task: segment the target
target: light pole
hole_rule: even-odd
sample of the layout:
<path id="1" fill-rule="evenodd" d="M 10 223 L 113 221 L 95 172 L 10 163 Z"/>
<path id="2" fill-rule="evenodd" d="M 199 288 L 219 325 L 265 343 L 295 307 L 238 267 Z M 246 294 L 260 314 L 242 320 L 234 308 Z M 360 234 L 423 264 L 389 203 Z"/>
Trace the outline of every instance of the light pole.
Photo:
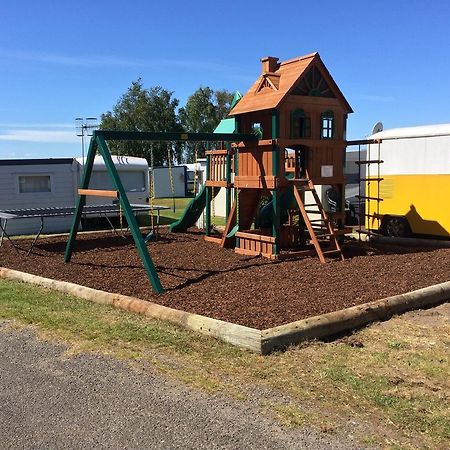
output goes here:
<path id="1" fill-rule="evenodd" d="M 84 171 L 85 159 L 85 144 L 84 137 L 85 135 L 89 137 L 93 135 L 94 129 L 98 128 L 97 117 L 91 117 L 85 118 L 77 117 L 75 121 L 77 136 L 81 137 L 82 149 L 82 155 L 83 169 Z"/>

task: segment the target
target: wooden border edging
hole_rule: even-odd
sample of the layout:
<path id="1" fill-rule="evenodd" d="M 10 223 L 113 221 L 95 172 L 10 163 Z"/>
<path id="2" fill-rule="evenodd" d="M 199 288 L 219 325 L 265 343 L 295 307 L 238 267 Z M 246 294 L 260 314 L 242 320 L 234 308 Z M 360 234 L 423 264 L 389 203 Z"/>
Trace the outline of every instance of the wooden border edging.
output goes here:
<path id="1" fill-rule="evenodd" d="M 60 281 L 42 277 L 6 268 L 0 267 L 0 278 L 15 280 L 39 285 L 55 290 L 76 296 L 96 303 L 108 305 L 125 310 L 142 314 L 148 317 L 167 321 L 185 328 L 218 338 L 233 345 L 261 354 L 267 354 L 277 349 L 281 349 L 303 341 L 322 338 L 361 327 L 375 321 L 385 320 L 396 314 L 400 314 L 410 310 L 432 306 L 450 300 L 450 281 L 417 290 L 333 312 L 305 319 L 265 330 L 260 330 L 170 308 L 136 298 L 102 291 L 68 282 Z"/>
<path id="2" fill-rule="evenodd" d="M 148 317 L 167 321 L 185 328 L 218 338 L 233 345 L 261 354 L 261 331 L 256 329 L 211 318 L 174 309 L 136 298 L 123 295 L 110 293 L 68 282 L 50 279 L 14 270 L 0 267 L 0 278 L 21 281 L 38 285 L 69 294 L 97 303 L 111 306 L 133 312 L 142 314 Z"/>
<path id="3" fill-rule="evenodd" d="M 309 318 L 268 329 L 262 330 L 261 353 L 267 354 L 276 349 L 281 348 L 307 340 L 321 338 L 334 335 L 346 331 L 361 327 L 371 322 L 385 320 L 396 314 L 400 314 L 410 310 L 431 306 L 450 300 L 450 281 L 398 295 L 333 312 Z"/>

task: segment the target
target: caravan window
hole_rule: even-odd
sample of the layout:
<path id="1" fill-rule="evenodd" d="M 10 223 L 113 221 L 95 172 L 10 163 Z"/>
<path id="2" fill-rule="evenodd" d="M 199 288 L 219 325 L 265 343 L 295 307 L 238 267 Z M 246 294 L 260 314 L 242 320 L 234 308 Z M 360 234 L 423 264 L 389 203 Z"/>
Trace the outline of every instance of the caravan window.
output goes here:
<path id="1" fill-rule="evenodd" d="M 119 175 L 124 188 L 126 192 L 146 192 L 145 171 L 119 171 Z M 101 189 L 110 190 L 114 189 L 110 176 L 106 171 L 97 171 L 92 173 L 91 178 L 89 185 L 89 188 L 94 189 Z"/>
<path id="2" fill-rule="evenodd" d="M 19 191 L 21 193 L 42 193 L 51 192 L 51 181 L 49 175 L 21 175 L 18 177 Z"/>

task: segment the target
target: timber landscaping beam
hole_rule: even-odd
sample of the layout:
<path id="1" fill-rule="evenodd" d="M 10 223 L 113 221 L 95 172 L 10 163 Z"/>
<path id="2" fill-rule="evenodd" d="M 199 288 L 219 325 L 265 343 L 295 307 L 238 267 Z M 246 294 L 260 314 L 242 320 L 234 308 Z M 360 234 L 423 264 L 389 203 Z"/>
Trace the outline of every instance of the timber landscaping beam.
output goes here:
<path id="1" fill-rule="evenodd" d="M 450 281 L 407 293 L 333 312 L 305 319 L 265 330 L 260 330 L 174 309 L 125 295 L 110 293 L 67 282 L 50 279 L 6 268 L 0 268 L 0 278 L 20 281 L 34 284 L 82 298 L 90 301 L 141 314 L 151 318 L 167 321 L 184 328 L 217 338 L 228 343 L 247 350 L 264 355 L 279 349 L 284 349 L 299 342 L 328 337 L 359 328 L 373 322 L 385 320 L 394 315 L 416 309 L 427 308 L 450 300 Z"/>
<path id="2" fill-rule="evenodd" d="M 144 315 L 150 318 L 167 321 L 183 328 L 209 335 L 236 346 L 257 353 L 261 353 L 261 331 L 256 329 L 215 319 L 170 308 L 136 298 L 119 294 L 110 293 L 68 282 L 55 280 L 0 267 L 0 278 L 20 281 L 38 285 L 100 304 L 107 305 L 120 309 Z"/>
<path id="3" fill-rule="evenodd" d="M 305 319 L 269 329 L 262 330 L 261 350 L 262 354 L 267 354 L 277 349 L 281 349 L 303 341 L 328 337 L 344 332 L 362 327 L 372 322 L 380 321 L 388 319 L 394 315 L 403 313 L 411 310 L 425 308 L 450 300 L 450 281 L 398 295 L 333 312 Z"/>

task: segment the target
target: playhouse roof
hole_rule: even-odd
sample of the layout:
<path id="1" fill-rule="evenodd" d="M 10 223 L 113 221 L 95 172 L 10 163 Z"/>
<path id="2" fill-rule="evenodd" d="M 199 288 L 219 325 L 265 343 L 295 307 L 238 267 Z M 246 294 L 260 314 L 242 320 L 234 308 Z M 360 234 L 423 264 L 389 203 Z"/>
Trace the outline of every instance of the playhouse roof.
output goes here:
<path id="1" fill-rule="evenodd" d="M 264 62 L 269 60 L 270 67 L 270 71 L 264 71 L 258 78 L 249 90 L 231 111 L 229 115 L 233 115 L 275 108 L 289 95 L 304 75 L 308 73 L 309 69 L 315 66 L 319 71 L 327 83 L 334 96 L 340 101 L 348 113 L 353 112 L 349 104 L 326 68 L 321 59 L 318 52 L 292 59 L 279 63 L 277 58 L 270 57 L 261 59 L 264 68 Z"/>

